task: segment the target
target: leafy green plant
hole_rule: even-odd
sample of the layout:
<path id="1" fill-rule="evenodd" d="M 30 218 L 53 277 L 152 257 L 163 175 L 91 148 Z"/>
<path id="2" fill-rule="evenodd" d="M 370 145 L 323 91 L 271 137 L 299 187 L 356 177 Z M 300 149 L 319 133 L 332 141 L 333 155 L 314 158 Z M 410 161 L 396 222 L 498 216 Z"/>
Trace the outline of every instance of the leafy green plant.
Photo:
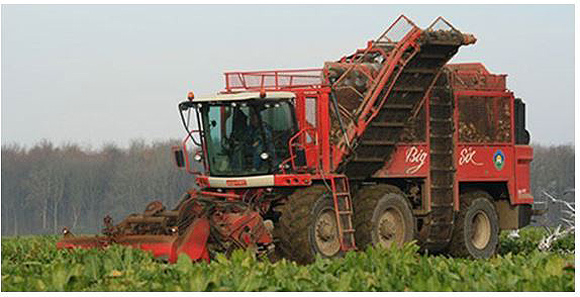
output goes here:
<path id="1" fill-rule="evenodd" d="M 544 253 L 531 248 L 530 242 L 536 239 L 536 231 L 522 232 L 523 244 L 508 242 L 502 235 L 502 254 L 487 260 L 472 260 L 420 254 L 417 245 L 408 244 L 401 248 L 394 247 L 390 249 L 372 248 L 357 252 L 350 252 L 338 259 L 318 259 L 313 263 L 304 267 L 283 259 L 273 264 L 265 259 L 257 259 L 251 252 L 242 250 L 234 251 L 229 259 L 219 254 L 210 264 L 202 263 L 192 264 L 187 256 L 180 256 L 176 264 L 171 265 L 154 258 L 147 252 L 122 246 L 112 246 L 103 250 L 84 250 L 64 251 L 55 249 L 56 236 L 2 238 L 2 291 L 9 291 L 574 291 L 574 254 Z M 569 245 L 569 241 L 561 244 Z"/>

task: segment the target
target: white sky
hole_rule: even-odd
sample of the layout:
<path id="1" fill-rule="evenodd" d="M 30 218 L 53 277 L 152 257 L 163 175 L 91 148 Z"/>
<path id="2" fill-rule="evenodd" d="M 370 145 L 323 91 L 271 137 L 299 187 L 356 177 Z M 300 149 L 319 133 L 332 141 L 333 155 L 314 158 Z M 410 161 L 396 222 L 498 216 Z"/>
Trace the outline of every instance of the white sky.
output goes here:
<path id="1" fill-rule="evenodd" d="M 152 5 L 2 5 L 2 51 L 1 144 L 18 143 L 30 146 L 42 139 L 47 139 L 59 144 L 70 142 L 96 147 L 110 141 L 125 147 L 132 139 L 161 140 L 184 137 L 176 105 L 191 89 L 197 94 L 215 93 L 223 88 L 223 71 L 285 68 L 322 67 L 324 61 L 335 60 L 365 45 L 366 41 L 374 38 L 403 12 L 420 26 L 425 27 L 440 14 L 462 31 L 475 34 L 479 41 L 473 46 L 463 47 L 451 62 L 482 62 L 494 73 L 508 73 L 508 86 L 527 103 L 527 121 L 533 142 L 544 144 L 574 143 L 574 5 L 541 6 L 537 5 L 405 5 L 356 6 L 352 5 L 242 6 Z"/>

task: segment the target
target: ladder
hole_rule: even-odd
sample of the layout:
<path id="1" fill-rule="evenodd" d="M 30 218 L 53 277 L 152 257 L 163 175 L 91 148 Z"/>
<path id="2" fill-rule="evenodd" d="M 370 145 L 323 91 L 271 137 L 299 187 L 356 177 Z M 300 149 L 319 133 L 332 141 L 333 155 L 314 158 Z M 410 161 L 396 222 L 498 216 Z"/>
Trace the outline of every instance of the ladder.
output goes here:
<path id="1" fill-rule="evenodd" d="M 451 90 L 447 88 L 449 79 L 448 71 L 444 71 L 436 80 L 429 99 L 430 109 L 429 129 L 430 167 L 429 177 L 430 181 L 430 204 L 431 212 L 419 239 L 427 249 L 437 250 L 446 246 L 451 241 L 454 223 L 454 196 L 456 176 L 456 168 L 454 158 L 455 141 L 454 137 L 455 125 L 453 121 L 454 103 L 454 96 Z"/>
<path id="2" fill-rule="evenodd" d="M 348 179 L 345 175 L 335 175 L 330 178 L 334 207 L 337 221 L 338 233 L 340 243 L 342 251 L 356 250 L 354 232 L 355 232 L 352 221 L 353 211 Z"/>

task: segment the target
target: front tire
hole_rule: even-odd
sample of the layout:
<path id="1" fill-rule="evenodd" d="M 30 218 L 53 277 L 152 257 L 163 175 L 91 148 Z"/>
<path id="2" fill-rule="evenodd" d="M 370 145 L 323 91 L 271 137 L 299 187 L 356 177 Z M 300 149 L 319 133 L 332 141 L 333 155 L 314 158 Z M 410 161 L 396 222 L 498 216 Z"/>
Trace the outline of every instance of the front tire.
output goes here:
<path id="1" fill-rule="evenodd" d="M 400 189 L 391 185 L 381 184 L 363 188 L 357 193 L 353 204 L 354 210 L 354 216 L 355 236 L 357 247 L 362 250 L 369 244 L 376 246 L 388 247 L 394 244 L 401 246 L 405 243 L 413 240 L 415 227 L 413 215 L 409 203 Z"/>
<path id="2" fill-rule="evenodd" d="M 499 225 L 497 212 L 493 203 L 493 199 L 487 192 L 481 191 L 475 191 L 461 194 L 460 198 L 461 202 L 459 215 L 455 223 L 450 249 L 451 255 L 459 257 L 482 258 L 489 258 L 496 253 L 499 242 Z"/>
<path id="3" fill-rule="evenodd" d="M 278 222 L 275 226 L 274 233 L 275 238 L 279 240 L 275 247 L 280 257 L 295 261 L 300 264 L 307 264 L 313 262 L 316 254 L 326 258 L 336 257 L 341 255 L 340 244 L 338 236 L 338 230 L 333 200 L 324 186 L 317 185 L 306 188 L 296 190 L 293 194 L 288 197 L 288 201 L 279 209 L 281 216 Z"/>

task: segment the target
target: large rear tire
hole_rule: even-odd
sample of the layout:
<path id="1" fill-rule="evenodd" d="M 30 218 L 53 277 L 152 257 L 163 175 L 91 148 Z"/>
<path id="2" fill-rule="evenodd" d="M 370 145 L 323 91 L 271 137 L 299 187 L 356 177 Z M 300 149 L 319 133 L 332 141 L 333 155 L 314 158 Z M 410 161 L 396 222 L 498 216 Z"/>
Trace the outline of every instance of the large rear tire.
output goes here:
<path id="1" fill-rule="evenodd" d="M 475 258 L 488 258 L 492 256 L 496 253 L 499 242 L 499 225 L 497 212 L 493 203 L 493 199 L 487 192 L 481 191 L 472 191 L 460 195 L 460 209 L 458 217 L 455 221 L 454 230 L 449 250 L 453 256 Z"/>
<path id="2" fill-rule="evenodd" d="M 391 185 L 382 184 L 364 187 L 357 193 L 353 202 L 355 235 L 356 243 L 359 250 L 365 249 L 367 245 L 371 244 L 377 246 L 388 247 L 394 243 L 400 246 L 405 243 L 413 240 L 415 227 L 413 215 L 409 203 L 400 189 Z"/>
<path id="3" fill-rule="evenodd" d="M 307 264 L 313 262 L 316 254 L 328 258 L 335 257 L 341 255 L 340 244 L 338 237 L 338 230 L 333 200 L 324 186 L 317 185 L 306 188 L 296 190 L 293 194 L 288 197 L 288 201 L 282 206 L 279 209 L 281 216 L 274 229 L 274 236 L 278 241 L 276 248 L 278 255 L 287 259 L 295 261 L 300 264 Z"/>

